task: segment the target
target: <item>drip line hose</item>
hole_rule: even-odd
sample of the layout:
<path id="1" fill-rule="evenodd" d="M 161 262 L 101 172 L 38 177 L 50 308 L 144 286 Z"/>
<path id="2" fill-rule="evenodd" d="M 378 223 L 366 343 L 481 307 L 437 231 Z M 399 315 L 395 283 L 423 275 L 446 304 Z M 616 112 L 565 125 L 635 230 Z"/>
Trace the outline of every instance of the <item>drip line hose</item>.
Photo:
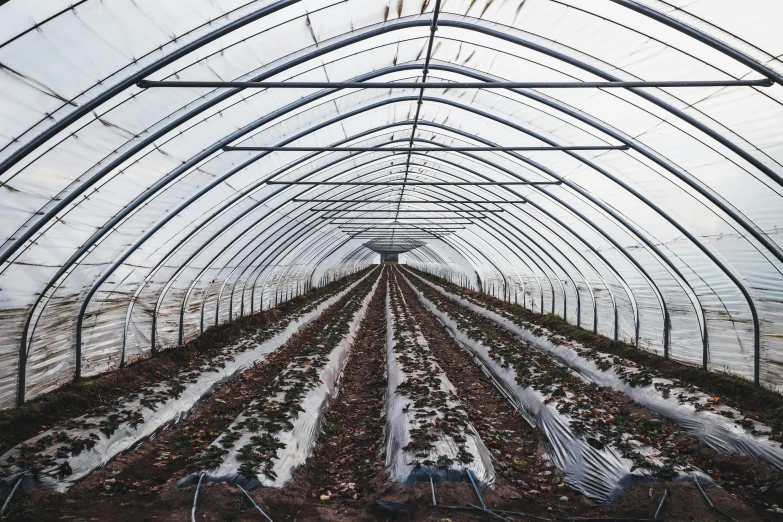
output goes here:
<path id="1" fill-rule="evenodd" d="M 265 517 L 268 522 L 274 522 L 257 504 L 252 498 L 249 494 L 241 485 L 237 484 L 237 486 L 247 498 L 251 503 L 255 509 L 259 511 L 263 517 Z"/>
<path id="2" fill-rule="evenodd" d="M 0 510 L 0 515 L 4 514 L 9 504 L 17 489 L 21 483 L 23 477 L 20 477 L 12 489 L 8 497 Z"/>
<path id="3" fill-rule="evenodd" d="M 430 487 L 431 485 L 432 504 L 433 506 L 437 506 L 433 479 L 431 475 L 429 477 Z"/>
<path id="4" fill-rule="evenodd" d="M 482 509 L 486 509 L 486 506 L 475 481 L 470 470 L 471 469 L 465 468 L 465 472 L 466 472 L 469 478 L 475 492 L 481 505 Z"/>
<path id="5" fill-rule="evenodd" d="M 195 492 L 192 509 L 191 516 L 191 521 L 196 522 L 195 514 L 196 512 L 197 502 L 200 486 L 204 477 L 207 472 L 202 472 L 199 479 Z"/>
<path id="6" fill-rule="evenodd" d="M 714 510 L 725 517 L 734 522 L 738 522 L 738 521 L 715 506 L 712 502 L 708 497 L 702 487 L 695 473 L 691 473 L 697 486 L 702 495 L 709 505 Z"/>
<path id="7" fill-rule="evenodd" d="M 668 495 L 668 490 L 664 489 L 664 493 L 654 515 L 654 520 L 658 520 L 658 517 L 661 510 Z"/>
<path id="8" fill-rule="evenodd" d="M 498 520 L 506 522 L 513 522 L 508 519 L 492 511 L 487 509 L 484 507 L 480 507 L 472 504 L 468 504 L 469 507 L 476 511 L 481 512 L 485 514 L 494 520 Z"/>

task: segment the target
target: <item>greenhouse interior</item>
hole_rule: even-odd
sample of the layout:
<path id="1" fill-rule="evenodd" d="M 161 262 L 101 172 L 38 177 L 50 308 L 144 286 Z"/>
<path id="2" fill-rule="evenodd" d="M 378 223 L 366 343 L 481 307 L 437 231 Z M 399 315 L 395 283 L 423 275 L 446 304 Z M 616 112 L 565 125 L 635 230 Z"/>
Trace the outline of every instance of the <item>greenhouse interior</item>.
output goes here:
<path id="1" fill-rule="evenodd" d="M 523 521 L 783 521 L 783 32 L 783 1 L 766 0 L 0 0 L 0 521 Z"/>

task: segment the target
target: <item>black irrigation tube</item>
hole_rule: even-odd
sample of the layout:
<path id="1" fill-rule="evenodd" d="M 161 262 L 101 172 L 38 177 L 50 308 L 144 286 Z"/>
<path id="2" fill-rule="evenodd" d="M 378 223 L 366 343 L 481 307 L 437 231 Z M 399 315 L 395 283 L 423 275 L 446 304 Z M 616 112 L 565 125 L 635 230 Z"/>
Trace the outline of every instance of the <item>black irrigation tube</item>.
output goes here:
<path id="1" fill-rule="evenodd" d="M 251 14 L 227 25 L 187 45 L 114 86 L 69 114 L 16 151 L 0 165 L 0 171 L 4 172 L 41 146 L 60 131 L 155 71 L 210 42 L 269 14 L 295 3 L 298 0 L 285 0 Z M 702 33 L 661 14 L 632 2 L 621 0 L 612 0 L 680 31 L 759 71 L 780 83 L 780 76 L 742 54 Z M 532 49 L 595 74 L 609 81 L 620 80 L 610 74 L 545 46 L 532 43 L 511 35 L 465 21 L 445 20 L 440 24 L 486 34 Z M 634 93 L 678 117 L 714 139 L 781 185 L 783 180 L 769 168 L 716 131 L 648 93 L 634 89 Z M 61 200 L 56 206 L 28 228 L 0 257 L 0 263 L 5 262 L 52 218 L 108 172 L 104 170 Z M 698 183 L 685 177 L 684 181 L 701 193 L 738 223 L 780 260 L 783 256 L 772 244 L 740 216 L 712 195 L 705 192 Z M 334 46 L 327 46 L 312 54 L 329 52 L 334 47 L 339 48 L 389 31 L 426 25 L 427 21 L 407 21 L 371 30 L 348 38 Z M 760 377 L 760 337 L 758 317 L 751 296 L 736 276 L 727 273 L 732 282 L 739 286 L 750 306 L 754 322 L 754 380 L 758 385 Z M 158 131 L 167 132 L 200 112 L 237 92 L 232 90 L 191 111 Z M 20 353 L 18 400 L 20 404 L 24 402 L 24 376 L 26 365 L 26 347 Z M 41 298 L 53 284 L 40 294 L 24 327 L 23 342 L 25 346 L 30 319 Z M 286 68 L 311 57 L 307 55 L 286 63 L 280 68 Z M 713 262 L 721 263 L 710 251 L 704 251 Z M 663 163 L 652 155 L 639 150 L 655 161 Z M 663 165 L 667 169 L 681 177 L 671 166 Z M 69 264 L 58 272 L 68 273 Z M 95 240 L 90 239 L 87 244 L 91 247 Z M 140 149 L 133 147 L 133 154 Z M 106 226 L 102 230 L 113 228 Z"/>
<path id="2" fill-rule="evenodd" d="M 432 508 L 439 509 L 457 511 L 470 511 L 482 513 L 496 520 L 510 522 L 510 520 L 502 515 L 507 515 L 543 521 L 551 521 L 556 520 L 560 521 L 607 522 L 654 522 L 654 519 L 624 518 L 580 518 L 553 516 L 553 518 L 546 518 L 522 512 L 496 509 L 487 508 L 469 472 L 468 473 L 471 483 L 482 506 L 477 506 L 469 503 L 464 506 L 458 506 L 438 504 L 436 499 L 434 483 L 430 476 L 430 483 L 432 503 Z"/>

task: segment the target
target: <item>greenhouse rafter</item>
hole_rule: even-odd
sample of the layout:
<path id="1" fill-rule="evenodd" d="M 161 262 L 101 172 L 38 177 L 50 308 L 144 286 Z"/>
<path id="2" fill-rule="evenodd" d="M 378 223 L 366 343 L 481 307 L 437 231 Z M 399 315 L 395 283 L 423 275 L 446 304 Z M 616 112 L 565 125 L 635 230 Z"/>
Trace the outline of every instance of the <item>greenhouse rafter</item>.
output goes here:
<path id="1" fill-rule="evenodd" d="M 0 281 L 8 316 L 0 347 L 8 364 L 0 376 L 1 404 L 20 404 L 71 379 L 105 372 L 198 335 L 206 324 L 220 323 L 259 308 L 269 291 L 266 280 L 309 286 L 341 263 L 366 264 L 360 241 L 386 213 L 419 225 L 459 223 L 462 228 L 420 231 L 439 260 L 477 282 L 477 276 L 521 289 L 526 305 L 682 362 L 735 372 L 758 383 L 779 388 L 783 350 L 777 330 L 782 310 L 776 297 L 783 287 L 783 249 L 778 234 L 783 180 L 773 122 L 779 117 L 781 78 L 774 50 L 747 33 L 714 22 L 698 29 L 659 9 L 662 3 L 602 0 L 556 15 L 563 25 L 606 21 L 607 32 L 594 40 L 531 23 L 556 5 L 544 0 L 515 14 L 507 1 L 476 14 L 468 5 L 431 2 L 421 13 L 406 4 L 397 17 L 376 13 L 375 6 L 356 7 L 349 25 L 332 19 L 344 3 L 254 2 L 213 17 L 193 15 L 180 28 L 131 41 L 88 0 L 69 10 L 50 13 L 32 26 L 20 21 L 1 45 L 8 88 L 0 180 L 5 189 Z M 55 66 L 36 37 L 77 12 L 94 8 L 103 26 L 73 52 L 74 58 L 114 47 L 92 75 L 72 61 L 73 74 L 59 84 L 49 75 Z M 279 41 L 287 31 L 292 36 L 261 63 L 245 51 L 260 42 Z M 609 39 L 628 44 L 603 48 L 591 42 Z M 337 225 L 370 225 L 359 233 Z M 634 50 L 642 52 L 638 65 L 627 58 Z"/>

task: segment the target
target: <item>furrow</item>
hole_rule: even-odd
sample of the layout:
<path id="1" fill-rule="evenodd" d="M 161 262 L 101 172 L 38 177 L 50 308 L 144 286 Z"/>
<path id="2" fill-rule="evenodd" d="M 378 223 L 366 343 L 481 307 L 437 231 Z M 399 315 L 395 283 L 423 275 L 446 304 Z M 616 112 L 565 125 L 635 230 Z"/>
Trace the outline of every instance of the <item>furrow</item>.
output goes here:
<path id="1" fill-rule="evenodd" d="M 370 288 L 370 280 L 363 280 L 358 290 L 323 327 L 320 331 L 304 344 L 278 377 L 268 383 L 250 404 L 201 456 L 197 464 L 200 469 L 180 481 L 179 486 L 189 486 L 203 474 L 206 481 L 238 484 L 249 490 L 259 486 L 280 487 L 291 479 L 295 470 L 304 463 L 311 454 L 321 427 L 321 420 L 325 407 L 335 391 L 337 382 L 346 362 L 360 324 L 380 281 L 376 274 L 372 275 L 374 282 Z"/>
<path id="2" fill-rule="evenodd" d="M 260 329 L 257 333 L 226 349 L 216 357 L 203 361 L 201 365 L 111 402 L 92 412 L 54 427 L 16 446 L 0 457 L 0 481 L 10 483 L 23 476 L 25 489 L 40 488 L 64 492 L 95 470 L 104 466 L 117 456 L 132 449 L 168 426 L 178 422 L 218 389 L 267 357 L 370 276 L 365 276 L 332 295 L 323 296 L 311 304 Z"/>

